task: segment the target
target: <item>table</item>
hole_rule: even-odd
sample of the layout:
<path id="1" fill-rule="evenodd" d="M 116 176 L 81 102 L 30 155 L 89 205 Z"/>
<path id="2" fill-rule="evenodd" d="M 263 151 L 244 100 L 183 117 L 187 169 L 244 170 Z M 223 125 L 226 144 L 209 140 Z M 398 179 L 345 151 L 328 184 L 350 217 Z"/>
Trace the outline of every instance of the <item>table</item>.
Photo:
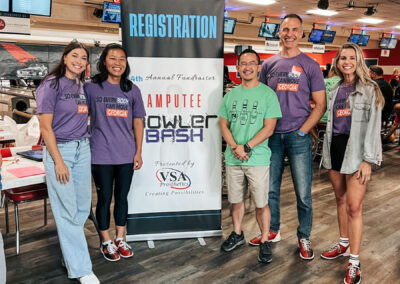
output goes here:
<path id="1" fill-rule="evenodd" d="M 27 159 L 17 155 L 16 156 L 5 158 L 3 158 L 3 164 L 1 173 L 2 175 L 2 190 L 3 190 L 25 186 L 42 183 L 45 183 L 46 179 L 45 178 L 45 174 L 42 174 L 23 178 L 19 178 L 13 175 L 7 171 L 9 169 L 35 166 L 44 169 L 43 163 Z"/>
<path id="2" fill-rule="evenodd" d="M 37 184 L 46 182 L 45 174 L 41 174 L 22 178 L 18 178 L 7 171 L 7 169 L 27 167 L 35 166 L 44 169 L 44 163 L 24 158 L 18 155 L 16 155 L 11 157 L 3 158 L 3 164 L 1 172 L 2 176 L 2 190 Z M 89 218 L 94 224 L 95 227 L 101 242 L 101 236 L 98 227 L 97 221 L 91 207 Z M 3 198 L 1 198 L 0 205 L 3 205 Z"/>

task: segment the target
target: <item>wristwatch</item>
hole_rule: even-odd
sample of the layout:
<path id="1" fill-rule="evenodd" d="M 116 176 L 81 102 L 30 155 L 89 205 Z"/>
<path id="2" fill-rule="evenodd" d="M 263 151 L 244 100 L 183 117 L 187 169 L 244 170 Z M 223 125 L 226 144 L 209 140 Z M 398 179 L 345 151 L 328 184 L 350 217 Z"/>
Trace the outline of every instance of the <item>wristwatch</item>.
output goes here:
<path id="1" fill-rule="evenodd" d="M 250 153 L 252 149 L 247 143 L 245 144 L 244 145 L 244 150 L 246 153 Z"/>

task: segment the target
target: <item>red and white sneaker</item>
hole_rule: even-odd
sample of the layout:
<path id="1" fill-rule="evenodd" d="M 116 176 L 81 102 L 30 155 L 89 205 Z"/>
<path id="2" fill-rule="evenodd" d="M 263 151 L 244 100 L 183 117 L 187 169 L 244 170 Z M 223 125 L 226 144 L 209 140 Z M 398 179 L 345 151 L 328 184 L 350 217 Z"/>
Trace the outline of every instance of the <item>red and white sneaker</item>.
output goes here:
<path id="1" fill-rule="evenodd" d="M 276 232 L 269 231 L 268 240 L 268 242 L 279 242 L 281 239 L 280 231 Z M 254 238 L 249 241 L 249 245 L 254 246 L 259 246 L 262 238 L 260 234 L 259 236 L 258 236 Z"/>
<path id="2" fill-rule="evenodd" d="M 345 246 L 340 245 L 342 244 L 336 243 L 338 244 L 333 245 L 329 250 L 325 251 L 321 254 L 321 258 L 329 260 L 334 259 L 335 259 L 340 256 L 346 256 L 350 255 L 348 253 L 346 254 L 347 249 L 348 251 L 349 245 Z"/>
<path id="3" fill-rule="evenodd" d="M 355 265 L 351 263 L 349 263 L 347 268 L 345 277 L 344 279 L 344 283 L 347 284 L 357 284 L 361 282 L 361 272 L 360 263 L 359 265 Z"/>
<path id="4" fill-rule="evenodd" d="M 312 260 L 314 257 L 314 253 L 312 249 L 310 240 L 305 238 L 302 238 L 298 240 L 298 244 L 300 249 L 300 257 L 305 260 Z"/>
<path id="5" fill-rule="evenodd" d="M 119 255 L 124 258 L 128 258 L 133 256 L 134 254 L 132 250 L 131 246 L 130 246 L 123 240 L 115 240 L 115 243 L 117 247 Z"/>
<path id="6" fill-rule="evenodd" d="M 120 256 L 118 253 L 118 249 L 115 244 L 111 241 L 109 241 L 111 242 L 105 245 L 101 244 L 100 249 L 101 252 L 106 260 L 114 262 L 120 260 Z"/>

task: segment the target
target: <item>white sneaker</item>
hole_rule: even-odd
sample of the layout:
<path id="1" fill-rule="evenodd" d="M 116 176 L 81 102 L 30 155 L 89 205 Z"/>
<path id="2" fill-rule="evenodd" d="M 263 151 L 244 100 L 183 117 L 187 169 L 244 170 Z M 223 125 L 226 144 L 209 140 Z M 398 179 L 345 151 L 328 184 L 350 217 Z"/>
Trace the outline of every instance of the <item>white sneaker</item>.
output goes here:
<path id="1" fill-rule="evenodd" d="M 100 284 L 100 282 L 99 280 L 93 272 L 90 274 L 79 278 L 79 282 L 83 284 Z"/>

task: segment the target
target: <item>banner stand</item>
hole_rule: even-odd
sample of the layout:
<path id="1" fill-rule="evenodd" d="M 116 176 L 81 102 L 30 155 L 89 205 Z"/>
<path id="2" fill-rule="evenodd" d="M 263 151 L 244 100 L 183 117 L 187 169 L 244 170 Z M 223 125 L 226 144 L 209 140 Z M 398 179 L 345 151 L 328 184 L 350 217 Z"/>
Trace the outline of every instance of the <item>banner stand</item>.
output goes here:
<path id="1" fill-rule="evenodd" d="M 218 237 L 222 235 L 221 218 L 221 178 L 222 168 L 221 161 L 222 141 L 217 113 L 223 97 L 223 44 L 224 10 L 225 2 L 221 0 L 165 0 L 161 1 L 134 0 L 121 2 L 121 20 L 122 42 L 127 52 L 127 60 L 131 68 L 130 78 L 140 89 L 146 112 L 142 153 L 143 165 L 140 170 L 135 171 L 128 197 L 127 241 L 148 241 L 150 246 L 156 240 L 187 238 L 198 238 L 201 244 L 205 244 L 203 237 Z"/>

